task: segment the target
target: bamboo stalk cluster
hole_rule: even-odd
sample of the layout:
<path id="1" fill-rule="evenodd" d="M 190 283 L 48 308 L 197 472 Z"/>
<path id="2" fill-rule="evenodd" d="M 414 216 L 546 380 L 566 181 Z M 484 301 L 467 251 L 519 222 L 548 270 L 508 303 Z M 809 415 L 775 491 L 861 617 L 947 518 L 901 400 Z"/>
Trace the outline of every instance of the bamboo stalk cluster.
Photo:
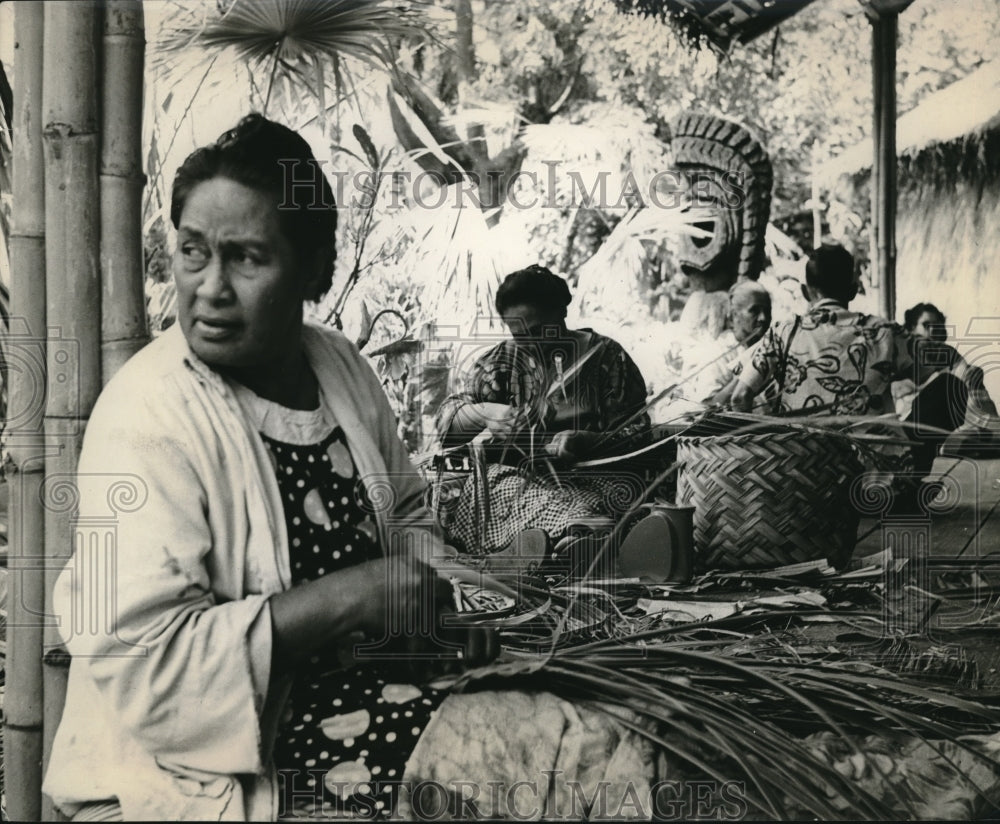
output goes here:
<path id="1" fill-rule="evenodd" d="M 24 368 L 13 369 L 9 426 L 12 488 L 9 566 L 11 581 L 9 659 L 5 719 L 6 781 L 9 816 L 17 820 L 56 819 L 59 814 L 41 794 L 42 776 L 65 697 L 66 672 L 57 625 L 51 618 L 53 584 L 72 548 L 72 511 L 45 504 L 56 484 L 74 475 L 85 424 L 103 384 L 147 340 L 141 237 L 141 126 L 144 43 L 142 6 L 139 0 L 108 0 L 104 2 L 21 2 L 15 9 L 16 74 L 14 148 L 14 223 L 12 235 L 12 333 L 6 345 L 8 359 Z"/>

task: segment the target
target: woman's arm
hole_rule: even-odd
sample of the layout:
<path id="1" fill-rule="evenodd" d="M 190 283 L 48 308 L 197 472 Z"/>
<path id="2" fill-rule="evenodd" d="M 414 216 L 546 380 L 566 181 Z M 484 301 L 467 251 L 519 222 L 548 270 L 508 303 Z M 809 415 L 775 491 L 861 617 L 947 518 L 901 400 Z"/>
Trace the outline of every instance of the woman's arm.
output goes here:
<path id="1" fill-rule="evenodd" d="M 426 483 L 415 470 L 397 433 L 395 417 L 377 376 L 352 345 L 345 351 L 357 380 L 359 398 L 373 446 L 379 452 L 385 475 L 364 478 L 373 504 L 381 507 L 380 520 L 384 523 L 385 557 L 343 569 L 270 597 L 270 612 L 273 629 L 273 670 L 282 673 L 316 651 L 361 632 L 368 642 L 390 641 L 399 658 L 408 650 L 426 650 L 427 645 L 442 642 L 461 645 L 467 664 L 488 660 L 498 652 L 495 633 L 477 628 L 448 633 L 437 620 L 454 598 L 452 587 L 429 563 L 444 555 L 437 525 L 424 508 Z"/>
<path id="2" fill-rule="evenodd" d="M 705 403 L 710 406 L 714 406 L 723 407 L 730 404 L 738 382 L 738 375 L 731 372 L 726 385 L 713 395 L 706 399 Z"/>
<path id="3" fill-rule="evenodd" d="M 102 716 L 112 718 L 149 752 L 165 762 L 222 774 L 255 773 L 263 769 L 260 720 L 267 699 L 272 639 L 266 594 L 238 596 L 246 557 L 220 545 L 208 522 L 209 497 L 192 454 L 197 451 L 174 421 L 186 412 L 183 402 L 167 391 L 145 393 L 128 386 L 102 396 L 89 422 L 78 470 L 79 515 L 75 553 L 57 583 L 54 598 L 62 635 L 76 667 L 82 668 L 106 698 Z M 136 489 L 132 505 L 114 513 L 112 534 L 107 532 L 110 492 L 120 481 Z M 82 628 L 74 622 L 78 615 L 104 615 L 101 627 Z M 236 500 L 218 500 L 214 506 L 237 506 Z M 112 565 L 98 576 L 93 570 L 99 563 Z"/>
<path id="4" fill-rule="evenodd" d="M 760 341 L 739 357 L 739 369 L 729 402 L 733 410 L 741 412 L 754 412 L 754 399 L 768 387 L 772 380 L 780 382 L 784 380 L 783 371 L 786 367 L 787 353 L 791 338 L 797 328 L 798 321 L 795 321 L 787 338 L 773 325 Z M 781 401 L 779 397 L 775 402 L 779 405 Z"/>
<path id="5" fill-rule="evenodd" d="M 400 627 L 417 627 L 418 631 L 408 640 L 430 643 L 438 629 L 434 622 L 451 597 L 451 585 L 426 564 L 405 553 L 363 563 L 322 577 L 271 597 L 270 602 L 273 631 L 273 668 L 279 672 L 286 671 L 315 652 L 360 631 L 369 640 L 388 640 L 392 637 L 394 624 Z"/>
<path id="6" fill-rule="evenodd" d="M 515 430 L 517 423 L 517 410 L 506 404 L 486 402 L 465 402 L 456 405 L 451 415 L 446 431 L 442 433 L 444 446 L 458 445 L 468 442 L 487 429 L 494 437 L 505 437 Z"/>
<path id="7" fill-rule="evenodd" d="M 546 453 L 562 461 L 569 461 L 576 462 L 587 458 L 602 438 L 601 433 L 579 430 L 565 430 L 555 434 L 552 439 L 545 447 Z"/>
<path id="8" fill-rule="evenodd" d="M 510 387 L 514 363 L 518 356 L 506 344 L 499 344 L 477 360 L 463 382 L 465 391 L 449 396 L 442 404 L 436 417 L 436 427 L 443 446 L 457 446 L 468 442 L 485 430 L 489 430 L 495 437 L 505 437 L 517 428 L 517 411 L 512 402 Z"/>
<path id="9" fill-rule="evenodd" d="M 601 394 L 599 416 L 605 429 L 604 435 L 611 435 L 610 440 L 622 439 L 650 427 L 649 413 L 637 414 L 647 402 L 647 384 L 639 368 L 623 348 L 616 341 L 605 339 L 605 348 L 598 371 Z"/>
<path id="10" fill-rule="evenodd" d="M 904 334 L 908 337 L 904 344 L 897 343 L 897 351 L 903 350 L 903 377 L 914 377 L 918 387 L 939 371 L 945 370 L 962 382 L 968 391 L 965 418 L 967 425 L 986 428 L 997 427 L 997 408 L 984 387 L 982 369 L 969 364 L 958 351 L 948 344 Z M 909 366 L 909 375 L 905 368 Z"/>
<path id="11" fill-rule="evenodd" d="M 354 401 L 363 411 L 363 424 L 380 459 L 378 473 L 363 476 L 372 504 L 379 509 L 385 558 L 345 570 L 346 575 L 331 575 L 272 597 L 272 617 L 275 629 L 275 666 L 297 661 L 328 639 L 344 638 L 362 632 L 369 642 L 390 639 L 397 659 L 407 650 L 426 651 L 427 644 L 444 643 L 462 650 L 465 664 L 486 662 L 499 652 L 495 630 L 476 627 L 442 626 L 438 617 L 449 611 L 455 595 L 451 586 L 436 570 L 449 554 L 443 543 L 439 525 L 425 507 L 427 483 L 415 469 L 398 434 L 394 414 L 375 371 L 352 344 L 347 344 L 342 365 L 353 377 Z M 408 627 L 414 629 L 406 638 L 401 635 Z"/>

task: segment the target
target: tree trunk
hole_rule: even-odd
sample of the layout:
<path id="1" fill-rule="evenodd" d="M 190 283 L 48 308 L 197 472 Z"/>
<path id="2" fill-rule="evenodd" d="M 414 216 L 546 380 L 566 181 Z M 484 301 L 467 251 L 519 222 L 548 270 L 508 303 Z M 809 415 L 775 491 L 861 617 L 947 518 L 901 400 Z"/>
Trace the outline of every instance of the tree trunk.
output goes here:
<path id="1" fill-rule="evenodd" d="M 100 203 L 100 251 L 102 287 L 102 380 L 106 383 L 124 362 L 147 343 L 149 339 L 144 296 L 142 233 L 142 196 L 143 180 L 141 150 L 144 38 L 142 5 L 139 0 L 109 0 L 105 8 L 103 45 Z"/>
<path id="2" fill-rule="evenodd" d="M 460 102 L 463 102 L 467 85 L 476 79 L 474 40 L 473 39 L 473 14 L 470 0 L 455 0 L 456 36 L 456 64 L 458 79 Z"/>
<path id="3" fill-rule="evenodd" d="M 96 2 L 49 1 L 44 6 L 43 129 L 45 160 L 46 269 L 48 324 L 52 330 L 47 353 L 48 373 L 45 436 L 47 450 L 46 485 L 50 501 L 59 484 L 73 480 L 83 428 L 101 387 L 101 315 L 98 98 L 101 8 Z M 62 644 L 56 626 L 46 626 L 44 641 L 44 759 L 47 764 L 65 698 L 66 668 L 52 665 Z M 71 513 L 48 505 L 45 516 L 45 613 L 52 614 L 52 592 L 55 580 L 72 549 Z M 43 815 L 46 819 L 58 816 L 50 801 L 43 800 Z"/>
<path id="4" fill-rule="evenodd" d="M 44 542 L 43 513 L 39 493 L 45 467 L 43 433 L 46 317 L 44 173 L 41 126 L 42 98 L 43 13 L 41 0 L 19 3 L 15 9 L 15 48 L 16 82 L 13 137 L 13 191 L 14 205 L 11 238 L 11 327 L 4 354 L 10 368 L 8 411 L 11 497 L 8 566 L 9 572 L 7 686 L 4 714 L 5 785 L 8 818 L 35 822 L 41 818 L 42 706 L 42 627 L 40 616 L 44 614 L 44 576 L 38 556 Z"/>
<path id="5" fill-rule="evenodd" d="M 477 78 L 475 53 L 473 35 L 473 15 L 471 0 L 455 0 L 457 73 L 458 77 L 458 101 L 460 110 L 468 105 L 469 87 Z M 479 160 L 485 160 L 487 156 L 484 127 L 479 123 L 469 128 L 468 133 L 469 149 Z"/>

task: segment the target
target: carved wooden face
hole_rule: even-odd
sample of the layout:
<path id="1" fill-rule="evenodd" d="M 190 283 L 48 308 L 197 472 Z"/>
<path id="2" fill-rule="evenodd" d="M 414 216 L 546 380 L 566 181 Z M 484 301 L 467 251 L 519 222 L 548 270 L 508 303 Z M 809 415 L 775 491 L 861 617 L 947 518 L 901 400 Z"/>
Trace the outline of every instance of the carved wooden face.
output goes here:
<path id="1" fill-rule="evenodd" d="M 728 288 L 737 280 L 741 238 L 742 214 L 745 198 L 733 175 L 704 167 L 697 167 L 683 170 L 687 188 L 686 193 L 692 207 L 706 214 L 706 219 L 697 223 L 698 235 L 682 235 L 677 253 L 681 267 L 696 289 L 711 291 Z"/>

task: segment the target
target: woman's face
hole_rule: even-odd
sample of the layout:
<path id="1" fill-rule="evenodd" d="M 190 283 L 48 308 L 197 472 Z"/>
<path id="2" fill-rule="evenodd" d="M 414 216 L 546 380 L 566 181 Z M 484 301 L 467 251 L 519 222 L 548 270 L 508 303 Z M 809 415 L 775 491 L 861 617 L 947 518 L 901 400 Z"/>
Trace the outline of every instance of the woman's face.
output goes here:
<path id="1" fill-rule="evenodd" d="M 507 308 L 502 315 L 503 321 L 517 342 L 530 342 L 537 343 L 542 342 L 547 338 L 560 337 L 564 330 L 564 319 L 561 313 L 551 312 L 531 304 L 517 304 Z"/>
<path id="2" fill-rule="evenodd" d="M 231 180 L 219 177 L 197 184 L 189 194 L 180 217 L 174 261 L 180 326 L 193 352 L 211 366 L 226 368 L 262 367 L 277 363 L 299 347 L 305 282 L 296 265 L 294 251 L 281 231 L 276 204 L 270 196 Z"/>
<path id="3" fill-rule="evenodd" d="M 913 333 L 916 336 L 929 339 L 938 342 L 945 342 L 947 335 L 944 325 L 944 318 L 938 314 L 931 312 L 924 312 L 917 321 Z"/>

